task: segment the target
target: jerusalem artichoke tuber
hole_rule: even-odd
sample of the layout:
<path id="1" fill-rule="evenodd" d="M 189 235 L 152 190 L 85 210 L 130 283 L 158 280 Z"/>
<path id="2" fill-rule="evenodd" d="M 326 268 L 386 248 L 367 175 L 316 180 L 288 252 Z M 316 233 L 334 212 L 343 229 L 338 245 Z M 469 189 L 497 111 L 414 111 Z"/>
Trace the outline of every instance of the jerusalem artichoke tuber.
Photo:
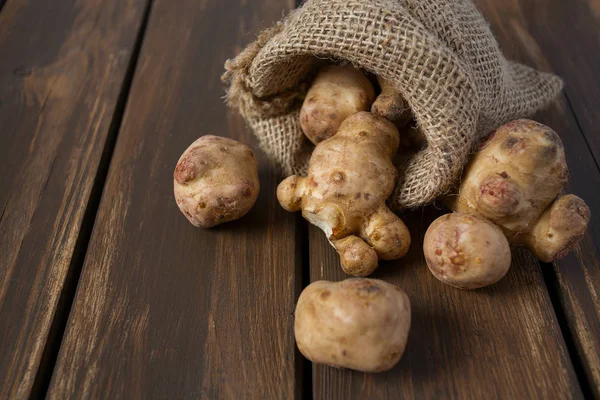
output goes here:
<path id="1" fill-rule="evenodd" d="M 394 123 L 400 128 L 406 125 L 411 120 L 411 111 L 408 104 L 401 94 L 392 83 L 380 77 L 377 78 L 377 79 L 381 89 L 381 93 L 376 98 L 371 107 L 371 112 L 376 115 L 383 117 Z"/>
<path id="2" fill-rule="evenodd" d="M 314 362 L 368 372 L 381 372 L 391 369 L 400 359 L 405 349 L 410 328 L 411 320 L 410 302 L 405 292 L 396 286 L 377 279 L 354 278 L 339 282 L 317 281 L 307 286 L 301 294 L 296 307 L 294 328 L 296 341 L 300 351 L 305 357 Z"/>
<path id="3" fill-rule="evenodd" d="M 383 118 L 375 116 L 368 112 L 360 112 L 346 119 L 341 126 L 337 134 L 317 145 L 310 160 L 307 177 L 291 176 L 280 183 L 277 193 L 280 204 L 288 211 L 302 211 L 303 217 L 323 230 L 340 255 L 342 267 L 346 273 L 357 276 L 367 276 L 376 268 L 378 259 L 388 260 L 402 257 L 407 253 L 410 242 L 410 234 L 402 221 L 390 211 L 385 202 L 393 190 L 397 172 L 391 161 L 399 145 L 399 135 L 395 125 Z"/>
<path id="4" fill-rule="evenodd" d="M 576 244 L 584 234 L 590 219 L 590 210 L 583 200 L 576 196 L 572 195 L 566 195 L 560 197 L 549 207 L 544 212 L 524 238 L 524 242 L 537 258 L 547 262 L 564 257 Z"/>
<path id="5" fill-rule="evenodd" d="M 423 250 L 428 267 L 434 276 L 443 283 L 462 289 L 475 289 L 490 285 L 500 280 L 507 273 L 511 263 L 511 253 L 509 245 L 501 229 L 492 223 L 478 216 L 459 213 L 451 213 L 436 219 L 430 226 L 425 234 Z"/>
<path id="6" fill-rule="evenodd" d="M 307 94 L 300 113 L 300 122 L 302 130 L 310 141 L 316 144 L 334 135 L 344 120 L 356 112 L 368 110 L 375 98 L 375 94 L 373 86 L 365 74 L 349 65 L 345 66 L 329 65 L 320 70 Z"/>
<path id="7" fill-rule="evenodd" d="M 252 208 L 258 196 L 259 190 L 259 184 L 256 161 L 252 150 L 247 146 L 231 139 L 209 135 L 205 135 L 197 140 L 188 147 L 179 160 L 174 172 L 174 192 L 177 204 L 186 217 L 193 225 L 208 228 L 226 222 L 241 218 Z"/>
<path id="8" fill-rule="evenodd" d="M 568 253 L 587 229 L 590 217 L 589 209 L 582 200 L 574 196 L 555 201 L 568 179 L 568 172 L 562 143 L 558 135 L 548 127 L 530 120 L 517 120 L 498 128 L 467 166 L 459 188 L 459 195 L 449 201 L 450 208 L 455 211 L 480 215 L 501 227 L 511 244 L 518 245 L 525 245 L 531 249 L 541 261 L 550 262 Z"/>

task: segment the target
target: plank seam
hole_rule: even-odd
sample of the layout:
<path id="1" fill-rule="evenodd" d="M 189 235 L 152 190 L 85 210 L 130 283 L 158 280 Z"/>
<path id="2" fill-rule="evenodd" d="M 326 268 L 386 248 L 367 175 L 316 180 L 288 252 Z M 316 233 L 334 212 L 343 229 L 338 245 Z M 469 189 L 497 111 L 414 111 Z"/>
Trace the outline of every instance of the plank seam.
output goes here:
<path id="1" fill-rule="evenodd" d="M 553 264 L 540 263 L 541 271 L 550 300 L 553 307 L 554 311 L 571 363 L 584 398 L 589 399 L 593 398 L 593 392 L 591 383 L 584 368 L 585 362 L 582 358 L 577 348 L 576 341 L 569 326 L 566 310 L 561 299 L 561 294 L 560 283 L 555 269 Z"/>
<path id="2" fill-rule="evenodd" d="M 1 222 L 3 218 L 7 207 L 8 201 L 3 205 L 2 210 L 0 214 L 0 222 Z"/>
<path id="3" fill-rule="evenodd" d="M 298 274 L 301 278 L 301 287 L 298 295 L 311 283 L 310 274 L 310 242 L 307 221 L 299 214 L 296 216 L 297 220 L 297 230 L 299 237 L 296 242 L 300 244 L 301 259 L 299 264 L 301 269 Z M 302 400 L 313 400 L 313 378 L 312 380 L 313 367 L 312 362 L 304 357 L 299 351 L 295 343 L 295 338 L 294 343 L 295 351 L 301 363 L 301 366 L 296 368 L 301 368 L 300 375 L 297 381 L 301 382 L 300 389 Z"/>
<path id="4" fill-rule="evenodd" d="M 565 89 L 564 95 L 566 102 L 573 117 L 578 129 L 581 133 L 584 140 L 592 157 L 593 158 L 598 170 L 600 171 L 600 165 L 592 148 L 588 140 L 588 138 L 581 124 L 580 123 L 574 108 L 566 90 Z"/>
<path id="5" fill-rule="evenodd" d="M 30 398 L 45 398 L 47 394 L 71 311 L 84 262 L 103 192 L 129 95 L 152 7 L 154 0 L 148 0 L 142 15 L 141 23 L 137 33 L 131 55 L 117 100 L 107 136 L 88 200 L 75 246 L 64 284 L 60 294 L 56 310 L 49 331 L 40 362 L 32 387 Z"/>
<path id="6" fill-rule="evenodd" d="M 297 242 L 299 242 L 301 247 L 301 270 L 300 274 L 301 278 L 301 289 L 298 294 L 311 283 L 310 274 L 310 242 L 307 222 L 300 216 L 298 216 L 297 224 L 297 228 L 299 232 L 300 238 Z M 300 357 L 301 363 L 301 369 L 299 381 L 301 382 L 301 400 L 313 400 L 314 396 L 313 377 L 314 369 L 311 361 L 302 356 L 294 343 L 298 357 Z M 304 0 L 294 0 L 295 9 L 299 7 L 303 4 Z"/>

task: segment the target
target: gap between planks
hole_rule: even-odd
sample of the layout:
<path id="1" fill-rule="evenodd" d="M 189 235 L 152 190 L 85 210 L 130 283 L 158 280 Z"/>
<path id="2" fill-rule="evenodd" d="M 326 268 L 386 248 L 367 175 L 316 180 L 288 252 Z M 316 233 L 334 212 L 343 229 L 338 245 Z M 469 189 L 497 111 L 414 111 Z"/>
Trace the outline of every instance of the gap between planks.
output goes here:
<path id="1" fill-rule="evenodd" d="M 300 282 L 300 287 L 297 291 L 298 295 L 311 283 L 310 270 L 310 245 L 308 225 L 307 221 L 303 218 L 301 214 L 297 212 L 296 217 L 297 225 L 296 232 L 296 241 L 299 245 L 298 258 L 296 264 L 299 269 L 295 273 L 301 277 Z M 313 373 L 312 362 L 304 357 L 300 352 L 294 341 L 294 350 L 296 354 L 296 360 L 298 360 L 296 366 L 296 385 L 298 385 L 302 400 L 313 400 Z"/>
<path id="2" fill-rule="evenodd" d="M 302 254 L 302 259 L 300 264 L 302 269 L 301 274 L 302 289 L 298 292 L 301 293 L 311 282 L 310 259 L 310 243 L 308 226 L 308 222 L 302 217 L 301 213 L 297 213 L 297 217 L 299 221 L 298 225 L 301 237 L 300 241 Z M 295 350 L 302 361 L 302 373 L 301 378 L 302 392 L 301 390 L 303 400 L 311 400 L 314 398 L 313 375 L 314 371 L 312 362 L 301 355 L 296 345 Z M 295 8 L 300 7 L 305 0 L 295 0 Z"/>
<path id="3" fill-rule="evenodd" d="M 136 38 L 121 90 L 118 96 L 114 114 L 111 121 L 106 141 L 83 218 L 63 288 L 61 292 L 54 317 L 52 321 L 39 366 L 33 384 L 30 398 L 46 398 L 48 390 L 73 303 L 91 235 L 117 140 L 140 53 L 152 7 L 153 0 L 148 0 Z M 0 0 L 0 13 L 1 11 L 5 0 Z"/>
<path id="4" fill-rule="evenodd" d="M 560 285 L 559 278 L 553 264 L 544 263 L 540 263 L 543 279 L 551 301 L 566 348 L 578 382 L 582 391 L 584 398 L 589 399 L 593 398 L 593 394 L 592 385 L 585 371 L 584 365 L 585 361 L 581 357 L 577 349 L 576 340 L 568 324 L 567 311 L 564 307 L 559 294 L 561 290 Z"/>
<path id="5" fill-rule="evenodd" d="M 591 155 L 595 163 L 599 173 L 600 173 L 600 164 L 585 133 L 573 106 L 572 102 L 568 96 L 568 94 L 565 89 L 564 94 L 565 101 L 568 108 L 572 115 L 577 128 L 580 132 L 584 141 L 585 142 L 589 152 Z"/>

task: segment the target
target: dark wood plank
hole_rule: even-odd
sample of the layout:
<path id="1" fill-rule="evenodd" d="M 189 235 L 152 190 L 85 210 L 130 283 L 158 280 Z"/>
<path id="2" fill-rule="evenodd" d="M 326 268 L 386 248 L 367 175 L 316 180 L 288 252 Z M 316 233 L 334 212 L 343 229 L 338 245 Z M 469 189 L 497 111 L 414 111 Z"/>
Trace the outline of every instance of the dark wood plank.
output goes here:
<path id="1" fill-rule="evenodd" d="M 560 73 L 566 80 L 566 93 L 553 107 L 538 116 L 538 120 L 552 127 L 560 134 L 564 144 L 571 177 L 567 190 L 585 199 L 592 211 L 592 218 L 588 232 L 576 250 L 570 255 L 552 266 L 554 273 L 550 283 L 555 285 L 559 302 L 566 319 L 568 335 L 572 336 L 576 352 L 573 356 L 575 362 L 581 362 L 583 384 L 592 392 L 594 396 L 600 398 L 600 300 L 597 295 L 600 284 L 600 212 L 600 172 L 598 168 L 598 136 L 593 128 L 600 123 L 600 90 L 598 85 L 600 62 L 597 51 L 600 32 L 598 22 L 592 23 L 591 18 L 598 17 L 599 1 L 552 2 L 536 9 L 542 12 L 534 15 L 533 5 L 539 2 L 520 1 L 499 2 L 490 0 L 477 0 L 478 4 L 491 23 L 501 45 L 510 57 L 545 70 Z"/>
<path id="2" fill-rule="evenodd" d="M 38 1 L 9 0 L 0 13 L 0 173 L 0 355 L 0 398 L 25 398 L 30 395 L 45 349 L 49 335 L 53 335 L 52 323 L 62 310 L 59 301 L 67 281 L 103 151 L 110 135 L 110 128 L 147 0 L 84 0 L 74 3 L 70 0 Z"/>
<path id="3" fill-rule="evenodd" d="M 432 207 L 410 213 L 406 219 L 413 238 L 413 243 L 408 256 L 400 261 L 384 262 L 372 276 L 398 285 L 404 289 L 411 300 L 412 312 L 412 325 L 406 352 L 398 365 L 388 372 L 380 374 L 367 374 L 319 365 L 314 366 L 314 399 L 358 399 L 437 398 L 476 399 L 533 398 L 555 399 L 582 398 L 581 393 L 566 350 L 538 264 L 527 251 L 519 250 L 513 252 L 513 264 L 507 276 L 497 284 L 485 289 L 474 291 L 461 291 L 439 283 L 430 273 L 423 258 L 422 239 L 428 225 L 441 213 Z M 339 267 L 337 255 L 317 229 L 310 228 L 311 281 L 323 279 L 337 281 L 346 278 Z"/>
<path id="4" fill-rule="evenodd" d="M 124 118 L 67 330 L 49 392 L 49 398 L 291 398 L 300 396 L 298 357 L 293 338 L 293 312 L 300 287 L 300 249 L 296 216 L 279 208 L 274 194 L 279 178 L 259 151 L 261 193 L 254 209 L 244 219 L 210 230 L 195 229 L 182 216 L 173 198 L 172 173 L 179 156 L 194 139 L 206 133 L 229 136 L 257 146 L 238 114 L 225 108 L 220 78 L 224 61 L 253 39 L 260 28 L 268 26 L 294 5 L 292 1 L 194 0 L 155 0 Z"/>

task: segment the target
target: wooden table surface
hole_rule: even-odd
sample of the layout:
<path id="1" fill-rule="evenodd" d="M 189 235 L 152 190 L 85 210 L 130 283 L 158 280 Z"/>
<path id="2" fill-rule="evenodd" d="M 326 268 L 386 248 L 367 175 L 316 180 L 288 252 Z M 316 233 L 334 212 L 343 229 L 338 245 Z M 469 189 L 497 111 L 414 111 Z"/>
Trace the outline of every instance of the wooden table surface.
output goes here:
<path id="1" fill-rule="evenodd" d="M 337 256 L 320 231 L 278 206 L 274 193 L 281 176 L 268 163 L 242 119 L 224 106 L 221 76 L 224 61 L 239 52 L 255 35 L 294 7 L 294 0 L 0 0 L 0 399 L 63 398 L 392 399 L 402 398 L 507 399 L 536 398 L 543 399 L 600 398 L 600 134 L 600 0 L 476 0 L 508 57 L 563 76 L 567 87 L 558 100 L 535 118 L 558 131 L 564 142 L 572 179 L 567 190 L 584 198 L 593 212 L 589 232 L 571 255 L 554 264 L 540 264 L 525 250 L 514 250 L 512 270 L 500 283 L 479 291 L 458 291 L 436 281 L 425 266 L 421 245 L 425 228 L 443 211 L 431 207 L 404 214 L 414 240 L 408 258 L 383 264 L 373 276 L 401 285 L 412 299 L 413 321 L 406 353 L 398 365 L 386 374 L 368 374 L 310 364 L 296 350 L 293 334 L 293 313 L 300 290 L 313 280 L 343 280 Z M 261 191 L 256 207 L 244 219 L 210 230 L 195 229 L 181 215 L 172 196 L 172 173 L 179 155 L 193 140 L 207 132 L 248 142 L 259 154 Z"/>

